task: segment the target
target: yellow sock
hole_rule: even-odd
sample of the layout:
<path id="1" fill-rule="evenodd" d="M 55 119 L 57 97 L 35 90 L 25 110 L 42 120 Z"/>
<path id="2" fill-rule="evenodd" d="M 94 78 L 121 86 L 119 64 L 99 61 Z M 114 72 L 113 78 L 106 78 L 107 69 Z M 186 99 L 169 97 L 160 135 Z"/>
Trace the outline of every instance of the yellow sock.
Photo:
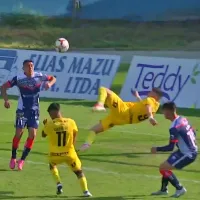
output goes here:
<path id="1" fill-rule="evenodd" d="M 86 144 L 87 143 L 91 145 L 94 141 L 96 136 L 96 134 L 94 131 L 90 131 L 90 132 L 86 140 Z"/>
<path id="2" fill-rule="evenodd" d="M 99 90 L 98 103 L 100 103 L 104 105 L 107 97 L 107 92 L 105 87 L 100 87 Z"/>
<path id="3" fill-rule="evenodd" d="M 79 179 L 80 185 L 83 192 L 88 191 L 87 180 L 85 176 L 84 176 L 80 178 Z"/>
<path id="4" fill-rule="evenodd" d="M 56 168 L 55 166 L 51 168 L 51 172 L 57 184 L 60 183 L 61 183 L 61 181 L 58 169 L 57 170 L 57 166 Z"/>

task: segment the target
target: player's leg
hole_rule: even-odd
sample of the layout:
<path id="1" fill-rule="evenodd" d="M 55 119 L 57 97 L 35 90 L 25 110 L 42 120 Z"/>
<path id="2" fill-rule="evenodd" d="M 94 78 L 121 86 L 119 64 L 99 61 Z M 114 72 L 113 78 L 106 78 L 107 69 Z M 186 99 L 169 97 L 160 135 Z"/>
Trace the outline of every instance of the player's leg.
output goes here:
<path id="1" fill-rule="evenodd" d="M 15 125 L 16 131 L 15 129 L 15 134 L 12 141 L 12 154 L 9 166 L 10 166 L 11 169 L 14 169 L 16 165 L 17 151 L 17 150 L 19 146 L 20 140 L 23 134 L 23 130 L 26 125 L 26 119 L 24 119 L 24 115 L 23 111 L 17 110 L 16 115 L 16 120 Z"/>
<path id="2" fill-rule="evenodd" d="M 24 148 L 21 158 L 18 162 L 18 170 L 22 170 L 24 163 L 24 162 L 31 150 L 33 146 L 35 137 L 36 137 L 38 125 L 39 125 L 39 117 L 38 112 L 36 112 L 34 111 L 27 115 L 28 121 L 27 120 L 28 136 L 26 142 L 24 146 Z"/>
<path id="3" fill-rule="evenodd" d="M 61 181 L 61 180 L 58 169 L 57 168 L 56 164 L 50 161 L 49 166 L 49 168 L 53 177 L 55 181 L 57 186 L 57 190 L 56 194 L 58 195 L 63 193 L 63 187 Z"/>
<path id="4" fill-rule="evenodd" d="M 113 119 L 112 115 L 108 115 L 107 117 L 102 120 L 97 124 L 91 128 L 90 128 L 88 136 L 86 139 L 85 143 L 81 146 L 80 151 L 84 151 L 90 147 L 95 140 L 95 139 L 98 134 L 107 130 L 110 128 L 112 128 L 115 124 L 113 120 Z"/>
<path id="5" fill-rule="evenodd" d="M 127 108 L 126 104 L 125 104 L 119 96 L 109 89 L 104 87 L 100 87 L 99 90 L 99 98 L 97 103 L 93 108 L 94 111 L 105 111 L 105 109 L 104 105 L 108 106 L 112 113 L 113 112 L 120 112 Z"/>
<path id="6" fill-rule="evenodd" d="M 86 197 L 90 197 L 93 195 L 89 192 L 88 187 L 87 181 L 86 177 L 83 172 L 81 166 L 81 162 L 76 153 L 77 152 L 72 152 L 70 156 L 69 154 L 69 160 L 68 158 L 67 163 L 71 168 L 73 172 L 74 172 L 78 179 L 84 196 Z"/>
<path id="7" fill-rule="evenodd" d="M 104 106 L 105 103 L 109 93 L 110 95 L 112 91 L 107 88 L 103 87 L 100 87 L 98 91 L 98 99 L 96 104 L 94 105 L 93 110 L 94 111 L 104 111 L 106 110 Z"/>
<path id="8" fill-rule="evenodd" d="M 174 169 L 181 169 L 190 164 L 196 159 L 196 156 L 195 156 L 191 158 L 183 154 L 179 151 L 176 151 L 169 157 L 167 161 L 166 161 L 160 165 L 159 170 L 162 176 L 162 185 L 161 190 L 155 193 L 152 193 L 152 195 L 159 195 L 166 194 L 168 193 L 167 186 L 169 182 L 176 188 L 176 193 L 172 196 L 177 198 L 186 193 L 186 189 L 181 185 L 179 181 L 175 175 L 172 171 Z"/>

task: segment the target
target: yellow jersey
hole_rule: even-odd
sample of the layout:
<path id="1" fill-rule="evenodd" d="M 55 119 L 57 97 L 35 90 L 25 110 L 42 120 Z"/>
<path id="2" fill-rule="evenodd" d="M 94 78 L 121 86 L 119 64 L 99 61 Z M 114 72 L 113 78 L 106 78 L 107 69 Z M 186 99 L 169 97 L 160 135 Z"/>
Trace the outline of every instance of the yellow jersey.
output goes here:
<path id="1" fill-rule="evenodd" d="M 130 103 L 132 102 L 127 102 L 127 106 L 129 107 L 129 110 L 132 115 L 132 123 L 139 123 L 147 119 L 148 119 L 147 111 L 146 109 L 146 105 L 150 105 L 152 109 L 152 113 L 154 114 L 158 111 L 160 104 L 160 103 L 153 98 L 152 97 L 148 97 L 142 100 L 143 101 L 136 102 Z"/>
<path id="2" fill-rule="evenodd" d="M 45 124 L 43 130 L 46 135 L 47 135 L 49 142 L 49 153 L 66 153 L 72 150 L 76 150 L 74 148 L 74 132 L 78 132 L 78 129 L 76 124 L 75 121 L 69 118 L 57 118 L 55 119 L 50 121 Z"/>

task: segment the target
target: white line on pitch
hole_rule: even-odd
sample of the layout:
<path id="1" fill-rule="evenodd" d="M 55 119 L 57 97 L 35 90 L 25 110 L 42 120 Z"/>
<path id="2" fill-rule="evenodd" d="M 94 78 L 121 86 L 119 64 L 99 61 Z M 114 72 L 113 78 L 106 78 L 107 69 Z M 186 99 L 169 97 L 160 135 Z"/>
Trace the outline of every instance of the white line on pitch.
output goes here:
<path id="1" fill-rule="evenodd" d="M 127 178 L 138 177 L 143 177 L 153 179 L 151 178 L 156 179 L 160 179 L 160 176 L 151 175 L 145 174 L 127 173 L 125 173 L 103 170 L 99 168 L 97 168 L 83 167 L 84 170 L 93 172 L 97 172 L 103 174 L 108 174 L 112 175 L 123 176 Z M 36 165 L 45 165 L 47 166 L 48 164 L 43 162 L 27 161 L 25 162 Z M 192 183 L 200 184 L 200 181 L 198 180 L 181 179 L 181 181 L 188 182 L 194 182 Z M 1 160 L 5 161 L 8 160 L 2 157 L 0 157 L 0 161 Z M 65 165 L 61 165 L 62 167 L 66 167 Z"/>

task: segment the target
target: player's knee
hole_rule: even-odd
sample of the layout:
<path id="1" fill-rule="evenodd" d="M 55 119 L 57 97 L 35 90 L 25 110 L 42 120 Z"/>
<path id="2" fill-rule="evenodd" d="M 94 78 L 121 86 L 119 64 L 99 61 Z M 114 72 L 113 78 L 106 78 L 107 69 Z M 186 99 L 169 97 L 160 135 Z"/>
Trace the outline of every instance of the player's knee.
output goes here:
<path id="1" fill-rule="evenodd" d="M 73 172 L 76 174 L 77 178 L 82 178 L 84 175 L 82 170 L 78 170 Z"/>
<path id="2" fill-rule="evenodd" d="M 113 92 L 111 90 L 105 87 L 101 86 L 99 89 L 99 93 L 102 93 L 100 92 L 104 91 L 108 94 L 111 94 Z"/>
<path id="3" fill-rule="evenodd" d="M 17 128 L 15 133 L 15 137 L 20 138 L 21 138 L 21 137 L 23 133 L 23 129 L 19 129 Z"/>
<path id="4" fill-rule="evenodd" d="M 32 128 L 30 128 L 29 131 L 29 138 L 34 139 L 36 136 L 36 129 Z"/>

